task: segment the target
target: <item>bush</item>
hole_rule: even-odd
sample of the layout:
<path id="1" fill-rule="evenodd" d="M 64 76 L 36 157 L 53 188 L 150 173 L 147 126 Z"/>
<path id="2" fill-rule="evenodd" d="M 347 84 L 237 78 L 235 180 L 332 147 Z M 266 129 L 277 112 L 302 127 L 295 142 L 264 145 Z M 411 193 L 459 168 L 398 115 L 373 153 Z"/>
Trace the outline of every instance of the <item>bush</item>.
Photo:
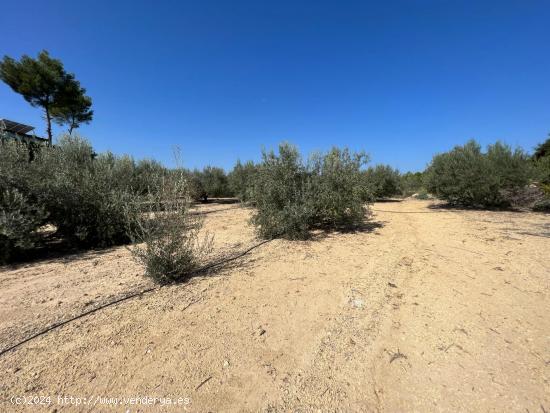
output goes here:
<path id="1" fill-rule="evenodd" d="M 135 191 L 139 194 L 147 194 L 153 192 L 159 185 L 163 177 L 165 177 L 169 172 L 169 170 L 156 160 L 150 159 L 142 159 L 135 164 L 135 168 L 133 184 Z"/>
<path id="2" fill-rule="evenodd" d="M 536 160 L 546 157 L 550 157 L 550 133 L 548 139 L 544 142 L 540 144 L 535 148 L 535 152 L 533 155 L 533 159 Z"/>
<path id="3" fill-rule="evenodd" d="M 428 191 L 452 204 L 481 207 L 498 206 L 506 206 L 510 203 L 504 194 L 522 187 L 528 183 L 529 167 L 526 155 L 519 149 L 512 151 L 510 147 L 499 142 L 489 146 L 486 153 L 482 153 L 480 145 L 473 140 L 462 146 L 458 146 L 449 152 L 435 155 L 426 172 L 426 183 Z"/>
<path id="4" fill-rule="evenodd" d="M 208 166 L 201 171 L 196 169 L 192 172 L 186 171 L 184 172 L 189 182 L 189 192 L 192 198 L 196 200 L 201 200 L 206 203 L 209 197 L 222 197 L 233 196 L 228 184 L 228 179 L 223 168 Z"/>
<path id="5" fill-rule="evenodd" d="M 199 232 L 202 226 L 202 219 L 197 215 L 193 215 L 189 213 L 190 202 L 188 177 L 185 171 L 177 171 L 162 181 L 159 190 L 148 195 L 147 209 L 136 214 L 136 209 L 143 209 L 135 204 L 129 204 L 126 209 L 128 213 L 128 227 L 132 228 L 131 235 L 134 243 L 144 245 L 135 245 L 131 252 L 145 267 L 146 275 L 158 282 L 164 284 L 180 280 L 196 268 L 203 258 L 212 250 L 212 236 L 199 237 Z"/>
<path id="6" fill-rule="evenodd" d="M 94 246 L 102 247 L 129 242 L 124 211 L 124 206 L 134 197 L 129 186 L 133 171 L 129 167 L 121 174 L 122 164 L 129 161 L 119 159 L 111 155 L 102 156 L 95 158 L 92 148 L 87 141 L 77 137 L 66 136 L 60 140 L 56 147 L 43 149 L 32 163 L 48 169 L 48 177 L 44 181 L 39 197 L 50 214 L 50 221 L 57 227 L 58 233 L 73 245 L 90 247 Z"/>
<path id="7" fill-rule="evenodd" d="M 542 212 L 550 212 L 550 198 L 545 198 L 536 202 L 533 206 L 533 211 Z"/>
<path id="8" fill-rule="evenodd" d="M 400 195 L 402 191 L 401 186 L 401 179 L 399 171 L 388 165 L 377 165 L 374 167 L 369 167 L 365 173 L 366 184 L 375 198 L 386 198 L 398 195 Z"/>
<path id="9" fill-rule="evenodd" d="M 550 155 L 543 157 L 539 158 L 534 162 L 534 166 L 533 170 L 534 174 L 533 178 L 541 183 L 545 185 L 550 185 Z"/>
<path id="10" fill-rule="evenodd" d="M 1 233 L 4 256 L 16 257 L 7 249 L 21 251 L 34 247 L 40 240 L 35 229 L 46 223 L 54 225 L 58 234 L 70 246 L 104 247 L 129 241 L 127 222 L 123 207 L 137 195 L 150 190 L 166 170 L 161 166 L 154 163 L 154 172 L 143 173 L 144 164 L 140 163 L 137 168 L 131 157 L 118 157 L 110 153 L 96 155 L 87 140 L 67 136 L 60 139 L 56 146 L 32 146 L 12 140 L 0 140 L 0 212 L 2 216 Z"/>
<path id="11" fill-rule="evenodd" d="M 232 195 L 228 185 L 228 180 L 224 170 L 218 167 L 207 166 L 203 169 L 202 174 L 202 180 L 205 191 L 208 197 L 216 197 L 214 198 L 231 196 Z"/>
<path id="12" fill-rule="evenodd" d="M 426 192 L 424 186 L 424 174 L 421 172 L 408 172 L 401 175 L 401 180 L 400 184 L 402 195 L 407 196 L 411 196 L 416 193 L 421 193 Z"/>
<path id="13" fill-rule="evenodd" d="M 312 156 L 307 164 L 303 162 L 296 148 L 288 144 L 280 144 L 278 154 L 272 152 L 263 152 L 262 161 L 258 168 L 254 185 L 254 199 L 257 210 L 251 221 L 257 228 L 261 237 L 268 238 L 282 237 L 290 239 L 305 239 L 309 237 L 311 228 L 325 226 L 335 227 L 340 226 L 348 227 L 362 223 L 365 213 L 365 201 L 370 198 L 362 182 L 361 167 L 368 161 L 364 153 L 352 154 L 346 149 L 342 150 L 335 148 L 325 155 L 317 154 Z"/>
<path id="14" fill-rule="evenodd" d="M 32 172 L 30 167 L 33 154 L 30 147 L 22 143 L 7 139 L 0 141 L 0 264 L 6 263 L 21 256 L 26 251 L 34 247 L 38 243 L 37 229 L 44 224 L 47 214 L 36 196 L 40 193 L 36 190 L 39 184 L 45 178 Z"/>
<path id="15" fill-rule="evenodd" d="M 20 258 L 26 251 L 31 249 L 36 246 L 38 239 L 37 232 L 38 228 L 44 224 L 47 214 L 43 207 L 31 204 L 28 199 L 15 188 L 5 188 L 0 191 L 0 264 L 6 263 L 13 259 Z"/>
<path id="16" fill-rule="evenodd" d="M 228 182 L 230 191 L 242 202 L 253 202 L 254 194 L 254 183 L 258 168 L 251 160 L 243 164 L 238 160 L 232 171 L 228 175 Z"/>

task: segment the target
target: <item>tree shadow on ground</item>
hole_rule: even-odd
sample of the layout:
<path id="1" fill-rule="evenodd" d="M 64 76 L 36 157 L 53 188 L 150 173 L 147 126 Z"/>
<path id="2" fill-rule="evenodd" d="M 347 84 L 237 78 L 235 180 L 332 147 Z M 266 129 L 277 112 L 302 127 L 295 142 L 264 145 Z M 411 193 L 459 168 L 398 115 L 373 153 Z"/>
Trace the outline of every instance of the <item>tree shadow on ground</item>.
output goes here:
<path id="1" fill-rule="evenodd" d="M 27 265 L 45 263 L 51 261 L 60 260 L 65 263 L 67 263 L 78 260 L 91 260 L 114 250 L 122 246 L 126 246 L 130 244 L 119 244 L 114 246 L 104 247 L 97 247 L 89 248 L 81 246 L 76 246 L 60 238 L 50 238 L 34 249 L 27 250 L 22 252 L 13 258 L 10 263 L 4 265 L 3 267 L 9 269 L 18 269 Z"/>
<path id="2" fill-rule="evenodd" d="M 427 206 L 428 209 L 435 210 L 462 211 L 494 212 L 506 212 L 521 213 L 530 212 L 530 210 L 526 208 L 521 208 L 509 206 L 493 206 L 489 207 L 475 206 L 471 206 L 449 203 L 444 202 L 442 203 L 434 203 Z"/>
<path id="3" fill-rule="evenodd" d="M 398 203 L 403 202 L 403 199 L 395 198 L 382 198 L 374 200 L 377 203 Z"/>
<path id="4" fill-rule="evenodd" d="M 351 226 L 344 225 L 340 226 L 335 226 L 321 225 L 317 226 L 310 231 L 310 236 L 309 241 L 319 241 L 332 235 L 345 234 L 351 234 L 370 233 L 384 227 L 387 223 L 387 221 L 380 221 L 366 220 L 360 224 Z"/>
<path id="5" fill-rule="evenodd" d="M 248 269 L 260 259 L 250 255 L 251 252 L 274 240 L 259 240 L 255 243 L 244 247 L 240 245 L 229 248 L 220 253 L 214 254 L 210 257 L 198 268 L 180 276 L 176 279 L 164 285 L 174 285 L 186 283 L 196 278 L 209 277 L 213 277 L 225 275 L 228 271 L 238 269 L 242 271 Z"/>

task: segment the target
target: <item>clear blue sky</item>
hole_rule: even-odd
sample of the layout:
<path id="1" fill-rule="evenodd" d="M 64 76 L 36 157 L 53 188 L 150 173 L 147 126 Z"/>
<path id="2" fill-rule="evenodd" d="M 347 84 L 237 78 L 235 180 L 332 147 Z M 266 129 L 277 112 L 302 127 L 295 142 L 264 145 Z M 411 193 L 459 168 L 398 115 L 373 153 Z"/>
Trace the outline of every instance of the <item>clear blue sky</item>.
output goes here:
<path id="1" fill-rule="evenodd" d="M 303 152 L 343 145 L 369 152 L 374 163 L 388 163 L 403 170 L 422 170 L 433 154 L 474 137 L 484 144 L 500 139 L 530 150 L 550 132 L 550 1 L 354 1 L 242 1 L 34 1 L 4 1 L 0 29 L 0 54 L 18 58 L 23 54 L 35 55 L 43 48 L 64 62 L 67 70 L 75 73 L 94 101 L 95 120 L 80 131 L 100 151 L 109 149 L 117 153 L 129 153 L 137 158 L 153 157 L 171 165 L 172 145 L 180 145 L 186 167 L 214 164 L 230 169 L 236 159 L 259 159 L 261 146 L 270 148 L 285 139 L 298 145 Z M 0 87 L 0 116 L 34 125 L 42 135 L 45 129 L 40 113 L 2 83 Z"/>

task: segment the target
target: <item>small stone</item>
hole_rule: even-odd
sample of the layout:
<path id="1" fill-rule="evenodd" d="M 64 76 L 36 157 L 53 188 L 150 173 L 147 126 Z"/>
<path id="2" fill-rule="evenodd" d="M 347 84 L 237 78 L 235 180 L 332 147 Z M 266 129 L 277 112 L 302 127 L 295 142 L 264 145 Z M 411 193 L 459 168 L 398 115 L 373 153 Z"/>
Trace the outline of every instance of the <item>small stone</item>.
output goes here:
<path id="1" fill-rule="evenodd" d="M 361 299 L 354 299 L 352 302 L 352 306 L 355 308 L 362 308 L 364 304 L 364 301 Z"/>

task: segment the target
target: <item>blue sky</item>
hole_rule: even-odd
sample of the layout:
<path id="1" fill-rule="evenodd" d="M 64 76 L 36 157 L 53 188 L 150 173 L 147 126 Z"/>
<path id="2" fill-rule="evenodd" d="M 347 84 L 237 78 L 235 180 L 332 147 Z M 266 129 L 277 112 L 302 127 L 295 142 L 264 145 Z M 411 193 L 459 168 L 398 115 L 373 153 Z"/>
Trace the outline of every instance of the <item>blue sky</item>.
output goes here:
<path id="1" fill-rule="evenodd" d="M 172 146 L 180 145 L 186 167 L 199 167 L 210 164 L 231 168 L 237 158 L 259 160 L 261 147 L 270 148 L 284 140 L 294 143 L 304 152 L 329 149 L 333 144 L 368 151 L 373 163 L 388 163 L 403 170 L 422 170 L 433 154 L 475 137 L 484 145 L 499 139 L 530 150 L 550 132 L 550 1 L 333 1 L 253 1 L 92 1 L 15 1 L 3 3 L 0 30 L 0 54 L 18 58 L 23 54 L 36 55 L 42 48 L 63 61 L 67 70 L 75 73 L 94 101 L 95 120 L 79 132 L 90 139 L 96 149 L 131 154 L 137 158 L 153 157 L 171 165 Z M 0 82 L 0 116 L 36 126 L 38 134 L 46 134 L 40 111 L 32 107 Z"/>

